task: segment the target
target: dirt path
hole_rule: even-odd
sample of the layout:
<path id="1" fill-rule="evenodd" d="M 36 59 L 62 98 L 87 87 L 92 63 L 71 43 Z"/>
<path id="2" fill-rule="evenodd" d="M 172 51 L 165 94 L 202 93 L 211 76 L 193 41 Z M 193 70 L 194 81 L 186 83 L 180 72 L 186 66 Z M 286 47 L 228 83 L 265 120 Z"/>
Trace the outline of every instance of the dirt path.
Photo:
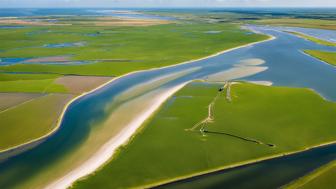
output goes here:
<path id="1" fill-rule="evenodd" d="M 229 82 L 226 82 L 223 87 L 219 90 L 214 98 L 208 106 L 208 116 L 204 119 L 192 126 L 194 127 L 191 128 L 187 130 L 194 131 L 201 126 L 202 126 L 200 130 L 202 134 L 204 130 L 204 127 L 209 123 L 213 122 L 214 118 L 215 120 L 214 113 L 214 107 L 216 102 L 219 97 L 223 92 L 224 89 L 227 88 Z"/>
<path id="2" fill-rule="evenodd" d="M 208 116 L 204 119 L 194 125 L 189 129 L 186 130 L 189 131 L 195 131 L 199 128 L 200 133 L 204 136 L 206 136 L 206 134 L 210 134 L 223 135 L 232 137 L 249 142 L 256 143 L 256 144 L 265 145 L 269 147 L 275 147 L 275 145 L 274 144 L 266 143 L 256 139 L 241 136 L 230 133 L 225 132 L 213 131 L 208 130 L 205 128 L 208 124 L 213 122 L 215 118 L 214 113 L 214 107 L 216 102 L 220 96 L 222 94 L 226 91 L 225 97 L 228 102 L 232 102 L 231 91 L 231 85 L 236 83 L 228 81 L 223 85 L 225 86 L 221 87 L 214 98 L 208 106 Z"/>

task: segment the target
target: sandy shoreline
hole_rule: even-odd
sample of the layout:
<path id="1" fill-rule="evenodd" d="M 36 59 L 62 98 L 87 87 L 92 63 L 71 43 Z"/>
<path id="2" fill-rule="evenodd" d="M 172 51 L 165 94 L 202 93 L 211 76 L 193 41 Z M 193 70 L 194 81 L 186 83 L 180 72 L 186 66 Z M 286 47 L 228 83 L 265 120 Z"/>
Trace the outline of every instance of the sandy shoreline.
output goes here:
<path id="1" fill-rule="evenodd" d="M 47 186 L 46 188 L 50 189 L 65 188 L 69 187 L 74 182 L 78 179 L 83 177 L 93 172 L 103 165 L 107 161 L 112 157 L 114 153 L 119 147 L 127 142 L 140 126 L 171 96 L 185 86 L 189 82 L 185 82 L 168 90 L 157 99 L 155 103 L 150 106 L 147 111 L 143 112 L 135 119 L 132 122 L 125 126 L 123 130 L 114 138 L 113 138 L 99 149 L 91 158 L 79 167 L 75 169 L 66 175 Z"/>

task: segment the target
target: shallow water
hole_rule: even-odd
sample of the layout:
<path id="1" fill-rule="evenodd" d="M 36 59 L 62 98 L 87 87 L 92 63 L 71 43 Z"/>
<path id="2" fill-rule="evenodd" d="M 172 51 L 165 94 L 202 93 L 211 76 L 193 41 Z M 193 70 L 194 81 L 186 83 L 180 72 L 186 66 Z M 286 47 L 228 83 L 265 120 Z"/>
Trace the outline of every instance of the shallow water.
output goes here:
<path id="1" fill-rule="evenodd" d="M 29 58 L 0 58 L 0 66 L 9 65 L 15 64 L 19 63 L 28 59 Z"/>
<path id="2" fill-rule="evenodd" d="M 0 66 L 4 66 L 18 64 L 40 64 L 57 65 L 74 65 L 91 64 L 97 63 L 99 62 L 103 62 L 101 61 L 64 61 L 38 61 L 36 62 L 32 61 L 28 61 L 32 58 L 0 58 Z M 10 71 L 9 73 L 11 73 Z"/>
<path id="3" fill-rule="evenodd" d="M 276 36 L 275 40 L 270 41 L 243 48 L 213 57 L 189 63 L 166 68 L 135 73 L 118 79 L 99 90 L 83 97 L 71 104 L 67 110 L 59 130 L 40 145 L 28 151 L 0 163 L 0 188 L 6 188 L 14 186 L 21 186 L 28 183 L 31 187 L 37 184 L 45 185 L 51 178 L 55 179 L 73 169 L 83 158 L 92 154 L 108 141 L 103 140 L 90 143 L 90 139 L 100 136 L 101 125 L 106 125 L 106 129 L 115 130 L 116 124 L 111 123 L 107 124 L 110 117 L 118 113 L 118 107 L 131 100 L 142 102 L 140 96 L 158 90 L 162 91 L 194 79 L 205 79 L 208 75 L 217 73 L 231 68 L 243 60 L 259 58 L 266 62 L 262 65 L 269 67 L 266 71 L 243 79 L 270 81 L 277 85 L 296 87 L 310 87 L 329 100 L 336 100 L 336 68 L 302 53 L 300 49 L 315 49 L 335 51 L 336 48 L 321 46 L 286 33 L 279 31 L 275 28 L 250 26 L 255 30 Z M 185 74 L 172 77 L 167 77 L 167 81 L 155 86 L 152 81 L 185 70 L 193 70 Z M 307 172 L 303 171 L 297 174 L 290 169 L 288 173 L 292 179 Z M 326 162 L 323 154 L 313 153 L 315 155 L 322 158 L 318 163 L 322 164 Z M 76 162 L 66 166 L 58 166 L 72 159 Z M 131 88 L 142 88 L 145 89 L 133 94 Z M 88 151 L 79 153 L 78 149 L 87 147 Z M 250 178 L 243 175 L 238 176 L 242 180 Z M 327 148 L 334 153 L 336 148 Z M 287 180 L 278 179 L 281 184 Z M 272 174 L 270 169 L 266 174 Z M 126 116 L 125 119 L 133 119 Z M 333 155 L 331 159 L 335 159 Z"/>
<path id="4" fill-rule="evenodd" d="M 52 44 L 48 44 L 42 46 L 45 48 L 58 48 L 73 47 L 81 47 L 86 46 L 86 43 L 84 42 L 76 42 L 72 43 L 64 43 Z"/>
<path id="5" fill-rule="evenodd" d="M 25 28 L 25 26 L 21 26 L 9 25 L 0 25 L 0 29 L 14 29 Z"/>

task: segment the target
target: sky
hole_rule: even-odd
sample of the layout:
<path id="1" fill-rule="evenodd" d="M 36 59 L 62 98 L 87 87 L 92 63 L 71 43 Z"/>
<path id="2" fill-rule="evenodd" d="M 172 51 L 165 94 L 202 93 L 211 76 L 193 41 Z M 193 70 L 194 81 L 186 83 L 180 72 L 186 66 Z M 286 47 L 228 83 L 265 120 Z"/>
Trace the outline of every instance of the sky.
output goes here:
<path id="1" fill-rule="evenodd" d="M 19 7 L 29 7 L 33 8 L 48 7 L 56 8 L 73 7 L 107 7 L 111 8 L 116 7 L 336 7 L 336 0 L 0 0 L 0 8 Z"/>

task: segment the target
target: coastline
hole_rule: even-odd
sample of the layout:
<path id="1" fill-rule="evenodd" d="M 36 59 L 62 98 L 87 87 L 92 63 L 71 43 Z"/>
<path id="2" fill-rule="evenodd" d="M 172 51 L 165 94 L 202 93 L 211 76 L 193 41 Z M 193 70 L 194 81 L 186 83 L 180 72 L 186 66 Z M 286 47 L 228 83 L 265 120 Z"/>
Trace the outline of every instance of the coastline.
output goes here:
<path id="1" fill-rule="evenodd" d="M 26 142 L 0 151 L 0 156 L 5 153 L 10 153 L 8 152 L 14 151 L 18 149 L 22 150 L 22 152 L 24 151 L 32 145 L 37 144 L 35 143 L 41 142 L 51 136 L 58 130 L 61 125 L 64 115 L 66 112 L 69 106 L 75 101 L 102 88 L 116 80 L 129 75 L 134 74 L 141 72 L 162 69 L 176 66 L 190 63 L 202 60 L 213 57 L 232 51 L 242 48 L 265 42 L 270 41 L 276 39 L 276 37 L 269 35 L 265 35 L 269 37 L 268 39 L 263 40 L 250 43 L 242 45 L 221 51 L 202 58 L 194 59 L 179 63 L 171 65 L 143 70 L 138 70 L 127 73 L 113 78 L 107 82 L 87 92 L 81 94 L 72 99 L 65 105 L 61 114 L 54 129 L 52 130 L 48 133 L 40 137 Z"/>
<path id="2" fill-rule="evenodd" d="M 336 144 L 336 141 L 330 141 L 332 142 L 327 142 L 304 148 L 301 150 L 292 151 L 273 155 L 260 158 L 253 159 L 231 164 L 230 165 L 222 166 L 212 169 L 195 173 L 183 176 L 172 178 L 174 179 L 169 179 L 162 181 L 140 186 L 137 188 L 153 188 L 161 186 L 168 184 L 177 182 L 192 178 L 218 172 L 224 171 L 228 169 L 231 169 L 249 165 L 251 165 L 265 161 L 278 158 L 296 154 L 317 148 Z"/>

